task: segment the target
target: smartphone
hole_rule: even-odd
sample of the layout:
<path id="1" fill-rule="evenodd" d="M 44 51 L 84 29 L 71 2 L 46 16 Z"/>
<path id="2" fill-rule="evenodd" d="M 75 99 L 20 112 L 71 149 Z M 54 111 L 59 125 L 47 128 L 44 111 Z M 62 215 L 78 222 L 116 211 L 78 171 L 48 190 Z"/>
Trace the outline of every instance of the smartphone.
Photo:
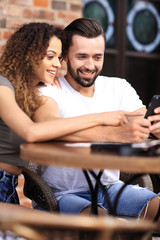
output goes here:
<path id="1" fill-rule="evenodd" d="M 150 103 L 149 104 L 148 109 L 145 115 L 145 118 L 147 118 L 147 117 L 155 114 L 154 111 L 155 108 L 160 107 L 160 95 L 153 95 L 153 96 Z"/>

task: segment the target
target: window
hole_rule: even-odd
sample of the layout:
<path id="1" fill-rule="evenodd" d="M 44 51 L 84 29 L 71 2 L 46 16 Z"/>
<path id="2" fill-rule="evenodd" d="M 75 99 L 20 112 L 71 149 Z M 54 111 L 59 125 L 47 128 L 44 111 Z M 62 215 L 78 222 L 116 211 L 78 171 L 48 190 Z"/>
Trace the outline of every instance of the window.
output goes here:
<path id="1" fill-rule="evenodd" d="M 126 78 L 137 91 L 144 103 L 144 104 L 148 105 L 152 95 L 155 94 L 160 94 L 160 1 L 158 0 L 147 1 L 139 0 L 83 0 L 83 16 L 93 18 L 100 22 L 106 34 L 107 40 L 107 44 L 105 52 L 105 58 L 102 75 L 115 76 Z"/>

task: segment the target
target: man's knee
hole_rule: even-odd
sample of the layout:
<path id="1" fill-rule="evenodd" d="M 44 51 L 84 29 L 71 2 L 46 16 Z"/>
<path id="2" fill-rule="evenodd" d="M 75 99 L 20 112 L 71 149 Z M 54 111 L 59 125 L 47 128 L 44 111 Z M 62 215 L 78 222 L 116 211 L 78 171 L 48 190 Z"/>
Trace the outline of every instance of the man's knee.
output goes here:
<path id="1" fill-rule="evenodd" d="M 146 205 L 142 212 L 140 217 L 143 219 L 152 220 L 154 220 L 157 215 L 157 219 L 158 218 L 160 217 L 158 216 L 160 213 L 160 200 L 159 196 L 155 196 L 157 197 L 152 198 Z"/>
<path id="2" fill-rule="evenodd" d="M 91 207 L 89 207 L 91 206 L 87 207 L 80 212 L 80 215 L 87 215 L 87 216 L 91 215 Z M 98 216 L 107 216 L 108 214 L 107 210 L 104 209 L 100 207 L 98 207 Z"/>

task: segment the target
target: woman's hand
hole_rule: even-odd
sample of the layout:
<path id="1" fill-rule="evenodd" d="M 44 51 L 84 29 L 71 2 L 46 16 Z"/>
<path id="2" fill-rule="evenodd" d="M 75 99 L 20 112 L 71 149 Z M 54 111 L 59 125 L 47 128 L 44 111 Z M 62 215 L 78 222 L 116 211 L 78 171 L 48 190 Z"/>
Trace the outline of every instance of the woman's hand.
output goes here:
<path id="1" fill-rule="evenodd" d="M 52 86 L 57 86 L 57 88 L 61 89 L 61 86 L 57 76 L 56 76 L 53 81 Z"/>
<path id="2" fill-rule="evenodd" d="M 104 120 L 103 124 L 105 125 L 116 126 L 120 126 L 128 122 L 128 118 L 131 117 L 131 118 L 135 117 L 134 118 L 138 117 L 143 116 L 143 113 L 139 112 L 131 112 L 123 111 L 119 110 L 119 111 L 108 112 L 102 113 L 103 115 L 103 122 Z"/>

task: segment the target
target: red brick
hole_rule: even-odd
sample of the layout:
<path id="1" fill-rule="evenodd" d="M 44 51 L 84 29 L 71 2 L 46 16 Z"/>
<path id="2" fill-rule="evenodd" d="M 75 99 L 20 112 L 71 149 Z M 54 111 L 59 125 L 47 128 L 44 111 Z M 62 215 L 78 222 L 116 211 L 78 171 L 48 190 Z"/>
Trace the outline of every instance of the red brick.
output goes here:
<path id="1" fill-rule="evenodd" d="M 33 1 L 34 5 L 34 6 L 43 7 L 48 7 L 49 5 L 49 1 L 47 0 L 35 0 Z"/>
<path id="2" fill-rule="evenodd" d="M 45 18 L 49 20 L 54 20 L 55 18 L 55 13 L 50 11 L 45 11 Z"/>
<path id="3" fill-rule="evenodd" d="M 28 6 L 32 6 L 32 0 L 9 0 L 9 3 L 13 4 L 22 5 Z M 7 0 L 5 0 L 5 1 L 6 1 Z"/>
<path id="4" fill-rule="evenodd" d="M 14 18 L 9 18 L 7 21 L 7 27 L 11 29 L 17 29 L 20 25 L 31 21 L 31 19 L 20 19 L 16 18 L 12 19 Z"/>
<path id="5" fill-rule="evenodd" d="M 78 13 L 77 15 L 62 11 L 59 11 L 58 13 L 58 17 L 63 19 L 68 23 L 69 23 L 79 17 L 81 17 L 81 12 L 78 17 Z"/>
<path id="6" fill-rule="evenodd" d="M 6 0 L 1 0 L 0 3 L 1 4 L 6 4 Z"/>
<path id="7" fill-rule="evenodd" d="M 70 7 L 71 11 L 74 11 L 72 12 L 77 11 L 82 11 L 82 5 L 78 4 L 72 4 L 74 3 L 70 4 Z"/>
<path id="8" fill-rule="evenodd" d="M 46 19 L 51 20 L 53 21 L 55 17 L 55 16 L 54 12 L 50 11 L 38 10 L 34 10 L 27 8 L 25 8 L 23 12 L 23 16 L 26 18 L 35 18 Z"/>
<path id="9" fill-rule="evenodd" d="M 12 32 L 8 30 L 9 31 L 4 31 L 3 34 L 3 38 L 6 39 L 10 38 L 10 36 L 14 33 Z"/>
<path id="10" fill-rule="evenodd" d="M 46 12 L 47 14 L 47 12 L 43 10 L 39 10 L 37 13 L 39 14 L 37 14 L 38 18 L 43 19 L 47 19 L 47 17 L 49 17 L 51 17 L 48 19 L 53 20 L 53 16 L 52 12 L 50 16 L 48 13 L 48 16 L 47 16 Z"/>
<path id="11" fill-rule="evenodd" d="M 6 28 L 6 20 L 7 19 L 3 18 L 1 19 L 0 20 L 0 27 L 2 28 Z"/>
<path id="12" fill-rule="evenodd" d="M 37 18 L 38 16 L 38 12 L 37 11 L 33 9 L 33 10 L 29 8 L 26 8 L 25 10 L 24 8 L 23 15 L 25 18 Z"/>
<path id="13" fill-rule="evenodd" d="M 4 7 L 2 11 L 3 15 L 6 16 L 11 16 L 18 17 L 22 16 L 22 9 L 19 5 L 18 7 L 15 5 L 9 5 L 5 7 Z"/>
<path id="14" fill-rule="evenodd" d="M 55 9 L 62 10 L 66 10 L 66 2 L 52 1 L 52 8 Z"/>

